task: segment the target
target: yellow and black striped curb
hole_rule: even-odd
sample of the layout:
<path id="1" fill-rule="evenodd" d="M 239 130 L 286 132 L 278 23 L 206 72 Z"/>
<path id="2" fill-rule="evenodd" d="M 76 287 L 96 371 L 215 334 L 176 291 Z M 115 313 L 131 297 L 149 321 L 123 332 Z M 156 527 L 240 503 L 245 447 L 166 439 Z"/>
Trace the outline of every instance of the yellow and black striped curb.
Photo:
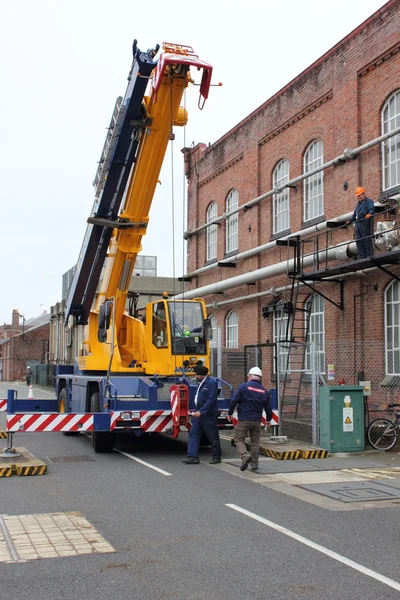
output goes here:
<path id="1" fill-rule="evenodd" d="M 46 464 L 42 464 L 37 466 L 16 465 L 13 474 L 20 476 L 46 475 L 47 471 L 47 466 Z"/>
<path id="2" fill-rule="evenodd" d="M 306 459 L 312 459 L 327 458 L 328 454 L 328 451 L 323 449 L 316 449 L 314 450 L 301 450 L 301 454 L 302 454 L 301 458 Z"/>
<path id="3" fill-rule="evenodd" d="M 1 466 L 0 464 L 0 477 L 10 477 L 12 474 L 12 467 L 10 466 Z"/>
<path id="4" fill-rule="evenodd" d="M 1 429 L 0 432 L 0 439 L 7 439 L 7 432 L 5 430 Z"/>
<path id="5" fill-rule="evenodd" d="M 301 455 L 301 450 L 279 451 L 264 447 L 260 447 L 260 455 L 267 456 L 273 458 L 277 460 L 297 460 L 303 457 Z"/>
<path id="6" fill-rule="evenodd" d="M 35 457 L 24 448 L 16 448 L 16 451 L 22 456 L 18 456 L 9 458 L 0 458 L 0 477 L 9 477 L 13 475 L 20 476 L 26 476 L 45 475 L 47 472 L 47 464 Z"/>

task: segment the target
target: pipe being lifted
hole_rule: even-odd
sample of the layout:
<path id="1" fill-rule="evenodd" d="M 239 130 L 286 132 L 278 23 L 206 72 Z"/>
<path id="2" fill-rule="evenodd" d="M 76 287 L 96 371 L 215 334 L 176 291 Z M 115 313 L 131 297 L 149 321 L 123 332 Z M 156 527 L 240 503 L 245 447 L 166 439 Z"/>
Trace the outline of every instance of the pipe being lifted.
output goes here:
<path id="1" fill-rule="evenodd" d="M 360 146 L 354 149 L 347 148 L 341 155 L 306 173 L 303 174 L 249 201 L 235 209 L 224 214 L 202 225 L 191 231 L 185 232 L 184 239 L 188 239 L 197 233 L 228 218 L 233 215 L 241 211 L 246 210 L 257 204 L 262 200 L 267 198 L 282 191 L 288 187 L 292 186 L 328 168 L 355 158 L 362 152 L 390 138 L 400 134 L 400 127 L 391 131 Z"/>
<path id="2" fill-rule="evenodd" d="M 220 293 L 232 288 L 253 283 L 294 270 L 295 266 L 294 259 L 290 259 L 233 277 L 194 289 L 173 297 L 177 300 L 182 299 L 190 299 L 198 297 L 203 297 L 212 294 Z M 306 255 L 302 260 L 302 266 L 307 267 L 316 264 L 317 257 L 322 261 L 336 260 L 343 251 L 344 246 L 347 257 L 357 256 L 357 247 L 355 242 L 348 242 L 319 252 Z"/>

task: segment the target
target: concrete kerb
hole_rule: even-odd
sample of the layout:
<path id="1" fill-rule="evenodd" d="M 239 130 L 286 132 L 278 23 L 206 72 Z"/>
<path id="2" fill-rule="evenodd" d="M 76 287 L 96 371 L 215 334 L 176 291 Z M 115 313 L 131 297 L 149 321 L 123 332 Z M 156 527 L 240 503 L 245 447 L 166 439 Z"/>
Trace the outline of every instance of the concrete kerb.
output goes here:
<path id="1" fill-rule="evenodd" d="M 26 448 L 21 447 L 14 449 L 21 455 L 15 457 L 11 456 L 8 458 L 0 457 L 0 477 L 11 477 L 12 475 L 23 476 L 45 475 L 47 472 L 47 464 L 33 456 Z"/>

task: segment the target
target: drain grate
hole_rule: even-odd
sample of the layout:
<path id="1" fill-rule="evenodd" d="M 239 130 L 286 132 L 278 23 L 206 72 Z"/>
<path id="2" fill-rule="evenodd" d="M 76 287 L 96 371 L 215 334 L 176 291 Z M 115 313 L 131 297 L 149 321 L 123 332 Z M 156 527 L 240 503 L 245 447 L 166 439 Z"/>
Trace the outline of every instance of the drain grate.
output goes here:
<path id="1" fill-rule="evenodd" d="M 93 458 L 87 455 L 72 455 L 68 456 L 50 456 L 46 457 L 49 462 L 52 463 L 66 463 L 89 462 L 97 462 Z"/>
<path id="2" fill-rule="evenodd" d="M 338 500 L 345 503 L 354 502 L 364 502 L 380 500 L 391 500 L 400 498 L 400 489 L 397 489 L 388 482 L 383 483 L 375 481 L 370 481 L 366 482 L 331 483 L 323 484 L 298 485 L 298 487 Z"/>

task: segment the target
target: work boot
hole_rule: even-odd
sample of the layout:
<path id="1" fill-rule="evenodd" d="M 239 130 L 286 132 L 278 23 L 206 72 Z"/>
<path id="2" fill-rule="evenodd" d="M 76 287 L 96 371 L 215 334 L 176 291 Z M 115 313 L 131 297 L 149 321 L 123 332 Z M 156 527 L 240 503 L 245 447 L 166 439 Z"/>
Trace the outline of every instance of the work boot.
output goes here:
<path id="1" fill-rule="evenodd" d="M 250 464 L 250 470 L 253 472 L 259 471 L 258 470 L 259 467 L 258 464 L 254 463 L 252 464 Z"/>
<path id="2" fill-rule="evenodd" d="M 217 464 L 221 463 L 221 458 L 217 457 L 213 458 L 211 458 L 213 459 L 209 461 L 209 464 Z"/>
<path id="3" fill-rule="evenodd" d="M 185 464 L 199 464 L 199 462 L 200 462 L 198 457 L 188 457 L 184 459 L 181 461 Z"/>
<path id="4" fill-rule="evenodd" d="M 242 459 L 242 463 L 241 464 L 240 469 L 242 472 L 246 470 L 247 470 L 248 467 L 251 460 L 251 456 L 249 454 Z"/>

